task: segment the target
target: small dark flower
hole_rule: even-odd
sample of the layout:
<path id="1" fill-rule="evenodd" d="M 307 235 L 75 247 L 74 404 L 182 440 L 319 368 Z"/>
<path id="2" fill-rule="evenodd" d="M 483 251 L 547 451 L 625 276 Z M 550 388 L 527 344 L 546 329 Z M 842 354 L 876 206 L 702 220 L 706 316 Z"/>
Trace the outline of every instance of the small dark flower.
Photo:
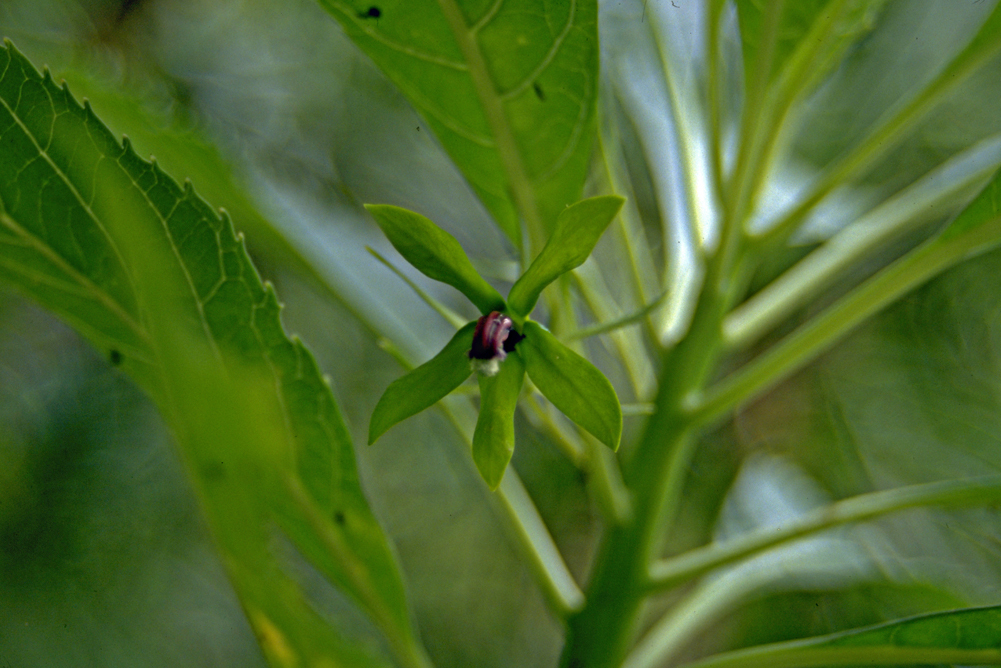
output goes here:
<path id="1" fill-rule="evenodd" d="M 499 312 L 494 311 L 478 320 L 473 337 L 472 346 L 468 354 L 474 369 L 486 375 L 495 375 L 499 369 L 499 364 L 505 359 L 508 352 L 512 352 L 516 343 L 525 337 L 512 330 L 513 322 L 509 317 Z"/>

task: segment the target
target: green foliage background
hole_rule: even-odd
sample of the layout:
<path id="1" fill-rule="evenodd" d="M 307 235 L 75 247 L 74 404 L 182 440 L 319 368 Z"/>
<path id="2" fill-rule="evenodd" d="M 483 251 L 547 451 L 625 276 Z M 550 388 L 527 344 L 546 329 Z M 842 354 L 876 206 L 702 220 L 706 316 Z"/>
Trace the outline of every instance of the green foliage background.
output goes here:
<path id="1" fill-rule="evenodd" d="M 201 197 L 228 210 L 264 277 L 274 282 L 285 305 L 283 320 L 313 351 L 348 419 L 367 497 L 396 547 L 423 642 L 436 666 L 553 666 L 563 646 L 563 628 L 551 617 L 497 496 L 485 489 L 455 428 L 437 411 L 422 412 L 366 449 L 368 421 L 380 393 L 401 373 L 393 354 L 426 361 L 454 331 L 363 249 L 368 244 L 389 256 L 390 246 L 360 208 L 362 202 L 387 202 L 419 211 L 448 228 L 479 267 L 501 284 L 515 277 L 511 203 L 494 192 L 485 209 L 448 157 L 456 148 L 421 117 L 315 2 L 148 0 L 125 6 L 106 0 L 7 0 L 0 5 L 0 29 L 36 64 L 46 64 L 118 134 L 127 133 L 140 156 L 154 155 L 167 174 L 192 179 Z M 250 666 L 265 663 L 219 561 L 160 416 L 118 369 L 58 320 L 6 290 L 0 302 L 0 665 L 143 665 Z M 896 485 L 1001 472 L 1000 257 L 995 251 L 953 269 L 878 316 L 825 356 L 704 436 L 692 463 L 672 553 L 757 523 L 752 502 L 741 503 L 741 484 L 759 495 L 784 486 L 802 507 Z M 878 528 L 853 534 L 864 553 L 745 593 L 705 632 L 692 634 L 685 656 L 841 629 L 928 610 L 1001 601 L 1001 535 L 997 505 L 962 511 L 920 511 L 879 521 Z M 873 31 L 805 104 L 807 121 L 790 141 L 796 168 L 776 179 L 775 203 L 838 154 L 890 105 L 932 77 L 945 56 L 961 48 L 991 3 L 890 2 Z M 997 58 L 924 120 L 902 146 L 871 169 L 756 277 L 760 285 L 862 211 L 977 141 L 996 154 L 1001 126 Z M 615 120 L 615 148 L 628 157 L 631 202 L 654 251 L 655 274 L 679 271 L 669 248 L 658 246 L 660 213 L 674 205 L 662 198 L 665 162 L 635 97 L 662 56 L 644 31 L 661 9 L 648 4 L 604 5 L 600 27 L 611 84 L 600 112 L 603 131 Z M 578 581 L 586 579 L 602 512 L 587 495 L 592 483 L 564 458 L 546 431 L 520 418 L 514 464 Z M 922 238 L 975 193 L 971 186 L 915 217 L 919 224 L 791 318 L 807 317 Z M 302 576 L 326 615 L 381 652 L 372 626 L 346 599 L 303 565 Z M 639 368 L 631 378 L 614 361 L 612 346 L 587 349 L 632 405 L 646 398 L 653 372 Z M 476 310 L 452 291 L 424 281 L 421 286 L 469 321 Z M 571 160 L 585 174 L 588 147 L 575 148 Z M 624 443 L 637 434 L 640 418 L 626 416 Z M 614 263 L 616 247 L 605 243 L 597 258 Z M 532 191 L 553 211 L 546 184 Z M 585 189 L 600 190 L 602 178 L 595 169 Z"/>

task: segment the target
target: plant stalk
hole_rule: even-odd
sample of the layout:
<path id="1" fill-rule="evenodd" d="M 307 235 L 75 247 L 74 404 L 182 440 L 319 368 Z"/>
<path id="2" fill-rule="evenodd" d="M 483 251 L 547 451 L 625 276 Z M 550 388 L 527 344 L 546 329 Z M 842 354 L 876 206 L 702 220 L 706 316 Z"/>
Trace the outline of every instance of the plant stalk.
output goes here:
<path id="1" fill-rule="evenodd" d="M 691 328 L 679 344 L 665 354 L 655 412 L 623 473 L 626 486 L 633 494 L 633 513 L 624 523 L 609 528 L 602 545 L 588 590 L 586 607 L 569 619 L 568 639 L 562 662 L 564 668 L 612 668 L 620 665 L 636 636 L 649 581 L 649 565 L 662 549 L 664 538 L 673 522 L 689 462 L 697 442 L 691 421 L 684 408 L 688 396 L 702 387 L 719 354 L 722 321 L 729 299 L 717 290 L 718 281 L 707 281 L 695 310 Z"/>

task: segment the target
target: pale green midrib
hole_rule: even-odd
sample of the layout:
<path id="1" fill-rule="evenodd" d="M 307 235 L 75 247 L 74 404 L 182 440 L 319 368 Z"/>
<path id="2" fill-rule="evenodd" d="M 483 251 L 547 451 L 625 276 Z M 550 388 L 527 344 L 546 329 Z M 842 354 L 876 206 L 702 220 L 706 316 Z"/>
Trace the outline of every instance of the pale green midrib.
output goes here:
<path id="1" fill-rule="evenodd" d="M 470 77 L 478 96 L 489 126 L 496 141 L 496 149 L 501 160 L 517 207 L 525 221 L 529 234 L 529 249 L 542 248 L 545 240 L 541 238 L 542 228 L 541 217 L 532 187 L 514 137 L 514 133 L 505 113 L 500 96 L 490 76 L 481 50 L 475 36 L 466 24 L 461 10 L 454 0 L 437 0 L 451 29 L 456 42 L 468 65 Z"/>

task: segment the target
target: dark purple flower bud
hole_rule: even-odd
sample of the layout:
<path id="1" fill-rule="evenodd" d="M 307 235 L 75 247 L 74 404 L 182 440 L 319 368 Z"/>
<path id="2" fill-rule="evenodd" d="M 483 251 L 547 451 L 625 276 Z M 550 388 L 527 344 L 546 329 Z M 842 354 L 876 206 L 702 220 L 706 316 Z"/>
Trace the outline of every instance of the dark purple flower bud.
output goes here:
<path id="1" fill-rule="evenodd" d="M 493 375 L 497 373 L 500 364 L 506 357 L 507 353 L 514 350 L 514 345 L 524 337 L 512 330 L 513 324 L 512 320 L 502 313 L 494 311 L 478 320 L 473 337 L 472 346 L 468 354 L 474 368 L 478 371 L 487 375 Z"/>

